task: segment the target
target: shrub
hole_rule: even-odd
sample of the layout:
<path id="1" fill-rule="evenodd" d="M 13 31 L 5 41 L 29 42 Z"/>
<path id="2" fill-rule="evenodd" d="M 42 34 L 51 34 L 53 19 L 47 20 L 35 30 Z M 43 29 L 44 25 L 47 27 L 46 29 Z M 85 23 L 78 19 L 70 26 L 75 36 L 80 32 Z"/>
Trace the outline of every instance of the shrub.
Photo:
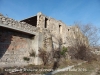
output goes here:
<path id="1" fill-rule="evenodd" d="M 65 52 L 67 52 L 67 47 L 62 46 L 64 47 L 61 49 Z"/>
<path id="2" fill-rule="evenodd" d="M 59 49 L 55 50 L 54 49 L 53 58 L 60 58 L 61 56 L 61 51 L 60 53 Z"/>
<path id="3" fill-rule="evenodd" d="M 24 62 L 25 61 L 29 61 L 31 59 L 27 57 L 23 57 Z"/>
<path id="4" fill-rule="evenodd" d="M 60 52 L 61 55 L 65 55 L 65 52 L 63 51 Z"/>
<path id="5" fill-rule="evenodd" d="M 47 53 L 47 52 L 42 49 L 39 49 L 39 56 L 42 60 L 44 65 L 46 65 L 48 61 L 48 57 L 49 57 Z"/>
<path id="6" fill-rule="evenodd" d="M 63 47 L 60 53 L 60 54 L 65 56 L 66 52 L 67 52 L 67 48 L 65 47 Z"/>
<path id="7" fill-rule="evenodd" d="M 75 59 L 79 59 L 84 60 L 90 62 L 94 60 L 97 60 L 96 55 L 95 55 L 92 53 L 90 48 L 85 46 L 86 45 L 78 45 L 77 47 L 73 47 L 69 48 L 69 50 L 70 48 L 69 53 L 72 59 L 74 58 Z"/>

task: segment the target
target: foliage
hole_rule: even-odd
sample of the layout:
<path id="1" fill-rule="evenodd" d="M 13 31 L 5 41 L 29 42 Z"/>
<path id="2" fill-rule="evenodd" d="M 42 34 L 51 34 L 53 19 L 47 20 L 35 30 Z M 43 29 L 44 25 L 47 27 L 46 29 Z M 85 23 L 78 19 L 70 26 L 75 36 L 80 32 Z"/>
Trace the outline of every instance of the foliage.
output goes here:
<path id="1" fill-rule="evenodd" d="M 65 47 L 63 46 L 62 50 L 66 52 L 67 52 L 67 47 Z"/>
<path id="2" fill-rule="evenodd" d="M 29 61 L 31 59 L 27 57 L 23 57 L 24 62 L 25 61 Z"/>
<path id="3" fill-rule="evenodd" d="M 84 28 L 82 29 L 84 29 L 84 33 L 81 33 L 79 28 L 77 24 L 76 27 L 78 28 L 78 32 L 80 33 L 75 33 L 75 38 L 73 37 L 69 38 L 71 37 L 67 37 L 68 41 L 71 45 L 68 49 L 68 52 L 72 59 L 79 59 L 87 61 L 97 60 L 96 55 L 95 55 L 90 51 L 92 50 L 91 45 L 95 44 L 94 43 L 93 44 L 89 39 L 90 37 L 85 35 L 85 33 L 88 35 L 90 35 L 94 37 L 95 37 L 94 35 L 94 31 L 90 31 L 88 32 L 89 29 L 91 29 L 93 28 L 89 26 L 89 25 Z M 98 43 L 95 41 L 94 39 L 95 43 Z M 89 44 L 90 42 L 91 42 L 91 44 Z M 94 38 L 96 39 L 98 38 Z M 89 43 L 88 42 L 89 40 Z"/>
<path id="4" fill-rule="evenodd" d="M 59 48 L 56 49 L 52 52 L 54 52 L 53 57 L 54 58 L 60 58 L 61 57 L 60 50 Z"/>
<path id="5" fill-rule="evenodd" d="M 65 47 L 63 47 L 60 53 L 61 55 L 65 55 L 66 51 L 67 53 L 67 48 Z"/>
<path id="6" fill-rule="evenodd" d="M 62 59 L 64 56 L 64 60 L 65 60 L 67 49 L 66 47 L 62 47 L 62 49 L 58 48 L 53 51 L 55 53 L 53 54 L 54 62 L 53 69 L 55 70 L 56 69 L 60 66 L 59 62 L 60 62 L 61 59 L 61 61 L 62 62 L 61 58 Z"/>
<path id="7" fill-rule="evenodd" d="M 69 48 L 69 53 L 72 59 L 79 59 L 84 60 L 90 62 L 94 60 L 97 60 L 97 56 L 92 53 L 90 48 L 85 46 L 86 45 L 81 44 L 81 45 L 76 46 L 78 47 L 74 47 L 74 46 Z"/>
<path id="8" fill-rule="evenodd" d="M 39 56 L 42 60 L 45 66 L 48 62 L 48 57 L 49 57 L 46 51 L 42 49 L 39 49 Z"/>

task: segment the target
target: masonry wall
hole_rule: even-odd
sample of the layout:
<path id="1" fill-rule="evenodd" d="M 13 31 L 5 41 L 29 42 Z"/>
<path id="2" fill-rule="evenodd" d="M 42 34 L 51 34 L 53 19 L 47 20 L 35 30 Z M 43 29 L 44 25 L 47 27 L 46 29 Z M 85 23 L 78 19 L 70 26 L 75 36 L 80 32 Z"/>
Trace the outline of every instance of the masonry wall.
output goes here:
<path id="1" fill-rule="evenodd" d="M 19 32 L 21 33 L 18 32 L 3 28 L 0 28 L 0 56 L 1 60 L 0 58 L 0 63 L 2 63 L 2 66 L 16 66 L 14 65 L 18 66 L 27 64 L 27 63 L 24 59 L 23 61 L 23 57 L 29 57 L 31 52 L 32 52 L 33 48 L 32 50 L 32 35 L 27 34 L 23 33 Z M 33 61 L 34 58 L 33 58 L 29 61 Z"/>
<path id="2" fill-rule="evenodd" d="M 48 19 L 47 22 L 47 28 L 46 28 L 49 32 L 50 30 L 51 37 L 52 35 L 53 44 L 54 48 L 58 48 L 60 43 L 64 46 L 68 46 L 68 41 L 66 39 L 67 35 L 68 37 L 67 30 L 68 26 L 66 26 L 63 22 L 56 20 L 55 19 L 46 17 Z M 40 28 L 42 28 L 44 27 L 41 27 L 41 23 L 40 26 Z M 62 44 L 61 41 L 60 40 L 62 40 Z M 43 16 L 43 15 L 42 14 L 42 16 Z M 44 25 L 45 25 L 45 24 L 44 23 Z"/>
<path id="3" fill-rule="evenodd" d="M 36 27 L 29 24 L 25 22 L 20 22 L 10 18 L 6 17 L 1 14 L 0 15 L 0 27 L 3 27 L 12 29 L 26 33 L 36 35 L 36 32 L 38 31 L 38 27 L 37 29 Z"/>
<path id="4" fill-rule="evenodd" d="M 49 29 L 52 35 L 53 40 L 54 42 L 53 43 L 55 48 L 58 48 L 60 43 L 62 44 L 67 41 L 65 40 L 66 34 L 66 25 L 60 21 L 55 20 L 51 18 L 49 20 L 49 25 L 48 29 Z M 60 41 L 61 39 L 62 41 L 63 42 Z"/>
<path id="5" fill-rule="evenodd" d="M 88 46 L 89 44 L 88 39 L 81 31 L 78 26 L 70 26 L 67 31 L 68 36 L 67 36 L 66 40 L 68 40 L 69 46 L 76 44 L 77 42 L 81 42 L 80 43 L 85 45 Z"/>
<path id="6" fill-rule="evenodd" d="M 65 25 L 62 21 L 59 21 L 49 17 L 47 17 L 41 13 L 38 13 L 37 16 L 37 27 L 35 27 L 31 25 L 24 22 L 19 22 L 9 18 L 5 17 L 1 15 L 0 16 L 0 52 L 1 50 L 0 59 L 0 66 L 19 66 L 31 64 L 39 65 L 42 64 L 42 60 L 40 59 L 38 55 L 39 53 L 39 51 L 38 51 L 40 48 L 49 52 L 58 48 L 61 46 L 66 46 L 64 47 L 72 46 L 71 42 L 69 41 L 73 41 L 78 38 L 78 39 L 82 40 L 82 42 L 87 44 L 88 46 L 88 41 L 87 39 L 76 26 L 69 26 Z M 30 53 L 34 50 L 36 54 L 35 57 L 30 57 Z M 23 60 L 23 57 L 27 57 L 30 58 L 30 61 L 27 62 Z"/>
<path id="7" fill-rule="evenodd" d="M 42 13 L 38 13 L 37 16 L 37 27 L 44 28 L 45 26 L 45 17 Z"/>
<path id="8" fill-rule="evenodd" d="M 38 43 L 39 39 L 39 28 L 37 27 L 35 27 L 27 23 L 23 22 L 19 22 L 13 19 L 6 17 L 1 14 L 0 15 L 0 39 L 1 43 L 0 41 L 0 52 L 1 50 L 0 58 L 0 67 L 3 66 L 21 66 L 31 64 L 38 64 L 37 56 L 35 61 L 35 57 L 30 57 L 29 55 L 32 51 L 33 49 L 36 53 L 36 55 L 38 54 L 38 50 L 39 44 L 38 46 L 39 42 Z M 23 58 L 23 57 L 27 57 L 31 59 L 30 60 L 29 62 L 24 61 Z M 5 40 L 4 41 L 4 42 L 1 41 Z M 35 34 L 35 38 L 34 36 Z M 6 39 L 6 43 L 5 41 Z"/>
<path id="9" fill-rule="evenodd" d="M 82 42 L 87 45 L 88 45 L 88 39 L 85 37 L 77 26 L 68 26 L 61 21 L 56 20 L 52 18 L 46 16 L 41 13 L 39 13 L 37 14 L 38 18 L 38 21 L 37 19 L 38 23 L 38 25 L 42 31 L 43 28 L 48 29 L 46 30 L 50 31 L 51 37 L 52 35 L 53 44 L 54 48 L 59 48 L 59 44 L 61 44 L 61 45 L 66 47 L 71 46 L 72 46 L 72 41 L 75 41 L 76 39 L 80 39 L 81 41 Z M 45 25 L 47 25 L 46 28 L 45 27 Z"/>

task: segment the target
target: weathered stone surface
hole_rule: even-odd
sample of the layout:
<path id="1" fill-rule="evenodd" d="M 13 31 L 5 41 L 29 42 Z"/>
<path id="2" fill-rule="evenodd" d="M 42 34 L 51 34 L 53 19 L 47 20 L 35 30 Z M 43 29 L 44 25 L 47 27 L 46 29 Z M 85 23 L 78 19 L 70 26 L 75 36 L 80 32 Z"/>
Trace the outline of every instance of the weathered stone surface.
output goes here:
<path id="1" fill-rule="evenodd" d="M 65 25 L 62 21 L 59 21 L 49 17 L 47 17 L 41 13 L 38 13 L 36 17 L 37 17 L 36 20 L 35 26 L 23 21 L 24 22 L 19 22 L 7 17 L 5 17 L 2 15 L 0 15 L 0 52 L 1 50 L 0 59 L 0 66 L 22 66 L 26 65 L 31 64 L 39 65 L 43 63 L 43 61 L 39 58 L 38 53 L 39 55 L 39 51 L 38 51 L 40 48 L 48 52 L 49 52 L 58 48 L 60 48 L 60 46 L 64 46 L 67 47 L 73 45 L 70 41 L 70 40 L 73 41 L 78 38 L 79 39 L 85 44 L 88 45 L 88 41 L 86 37 L 82 34 L 79 28 L 75 26 L 69 26 Z M 35 51 L 35 57 L 30 57 L 30 52 L 33 52 L 31 51 Z M 30 59 L 31 60 L 27 61 L 23 60 L 23 57 L 26 57 Z M 26 20 L 29 21 L 30 19 L 30 18 Z M 33 22 L 35 21 L 30 21 Z"/>
<path id="2" fill-rule="evenodd" d="M 33 26 L 24 22 L 19 22 L 7 17 L 5 17 L 2 15 L 0 15 L 0 22 L 2 25 L 3 26 L 9 28 L 7 27 L 15 29 L 16 31 L 16 29 L 19 30 L 23 31 L 27 30 L 28 33 L 35 34 L 36 32 L 35 28 L 36 30 L 35 26 L 33 29 Z M 33 31 L 34 28 L 35 31 Z M 0 26 L 1 26 L 1 25 L 0 24 Z M 7 25 L 9 26 L 6 26 Z"/>
<path id="3" fill-rule="evenodd" d="M 0 55 L 1 61 L 1 62 L 5 62 L 9 64 L 11 62 L 16 62 L 20 63 L 22 59 L 22 62 L 24 62 L 23 57 L 28 57 L 29 55 L 29 51 L 32 51 L 30 50 L 31 48 L 31 42 L 32 44 L 31 39 L 29 35 L 19 33 L 14 31 L 2 29 L 0 27 L 0 36 L 1 34 L 0 39 L 0 53 L 1 57 Z"/>

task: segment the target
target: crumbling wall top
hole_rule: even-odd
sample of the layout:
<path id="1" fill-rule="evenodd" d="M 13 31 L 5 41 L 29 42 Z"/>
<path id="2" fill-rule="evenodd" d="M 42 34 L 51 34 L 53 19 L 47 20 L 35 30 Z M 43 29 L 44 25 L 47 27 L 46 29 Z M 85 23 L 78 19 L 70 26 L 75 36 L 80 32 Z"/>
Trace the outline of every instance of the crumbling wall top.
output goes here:
<path id="1" fill-rule="evenodd" d="M 23 32 L 30 34 L 34 34 L 35 35 L 38 29 L 38 28 L 35 27 L 25 22 L 20 22 L 10 18 L 6 17 L 1 14 L 0 15 L 0 26 L 3 27 L 12 29 Z"/>

